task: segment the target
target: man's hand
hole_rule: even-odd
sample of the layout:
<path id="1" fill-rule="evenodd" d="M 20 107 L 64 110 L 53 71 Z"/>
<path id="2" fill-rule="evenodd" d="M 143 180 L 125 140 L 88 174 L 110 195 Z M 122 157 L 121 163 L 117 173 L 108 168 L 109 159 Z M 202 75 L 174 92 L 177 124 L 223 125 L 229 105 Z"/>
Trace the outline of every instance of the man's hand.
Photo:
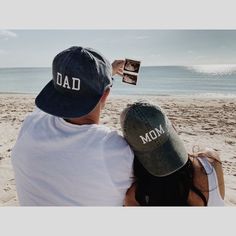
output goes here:
<path id="1" fill-rule="evenodd" d="M 121 76 L 123 76 L 123 70 L 125 61 L 123 60 L 115 60 L 112 64 L 112 76 L 116 75 L 117 74 Z"/>

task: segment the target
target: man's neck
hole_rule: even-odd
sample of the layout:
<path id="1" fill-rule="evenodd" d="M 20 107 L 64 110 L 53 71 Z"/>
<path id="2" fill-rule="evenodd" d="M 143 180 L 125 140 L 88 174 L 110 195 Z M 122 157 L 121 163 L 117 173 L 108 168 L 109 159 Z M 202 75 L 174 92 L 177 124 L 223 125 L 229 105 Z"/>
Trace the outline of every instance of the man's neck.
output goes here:
<path id="1" fill-rule="evenodd" d="M 87 115 L 83 116 L 84 117 L 73 118 L 65 119 L 65 121 L 66 121 L 73 124 L 78 125 L 84 125 L 99 124 L 100 116 L 100 114 L 101 110 L 99 109 L 95 109 Z"/>
<path id="2" fill-rule="evenodd" d="M 84 116 L 76 118 L 72 118 L 66 119 L 64 120 L 66 121 L 73 124 L 78 125 L 84 125 L 99 124 L 101 111 L 104 106 L 104 105 L 99 102 L 93 110 L 88 114 Z"/>
<path id="3" fill-rule="evenodd" d="M 64 119 L 66 122 L 77 125 L 88 125 L 95 124 L 99 124 L 99 119 L 94 120 L 96 119 L 82 118 L 74 118 L 70 119 Z"/>

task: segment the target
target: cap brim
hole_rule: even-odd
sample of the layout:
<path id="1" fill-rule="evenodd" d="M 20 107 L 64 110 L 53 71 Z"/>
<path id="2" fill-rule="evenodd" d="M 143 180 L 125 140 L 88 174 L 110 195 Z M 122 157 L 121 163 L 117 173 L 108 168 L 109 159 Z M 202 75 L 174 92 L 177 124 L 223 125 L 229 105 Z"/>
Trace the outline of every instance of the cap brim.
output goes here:
<path id="1" fill-rule="evenodd" d="M 188 159 L 188 155 L 186 150 L 182 141 L 174 129 L 171 127 L 169 131 L 169 137 L 167 141 L 160 147 L 150 152 L 140 152 L 134 151 L 135 156 L 137 157 L 144 167 L 148 172 L 155 176 L 162 177 L 169 175 L 173 173 L 178 170 L 185 165 Z"/>
<path id="2" fill-rule="evenodd" d="M 36 98 L 35 101 L 36 106 L 45 112 L 50 114 L 56 116 L 64 118 L 74 118 L 83 116 L 87 114 L 93 110 L 98 103 L 102 95 L 101 96 L 85 97 L 81 96 L 77 97 L 63 94 L 57 91 L 54 87 L 53 80 L 51 80 L 43 89 Z"/>

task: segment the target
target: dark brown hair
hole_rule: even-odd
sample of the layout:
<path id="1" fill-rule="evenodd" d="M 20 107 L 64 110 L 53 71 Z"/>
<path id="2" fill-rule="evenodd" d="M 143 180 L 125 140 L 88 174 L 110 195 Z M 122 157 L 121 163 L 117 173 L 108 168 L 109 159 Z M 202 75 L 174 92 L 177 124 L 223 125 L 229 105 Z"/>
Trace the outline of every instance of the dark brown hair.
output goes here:
<path id="1" fill-rule="evenodd" d="M 187 163 L 180 169 L 172 174 L 164 177 L 157 177 L 150 174 L 142 165 L 139 161 L 137 157 L 135 157 L 133 166 L 134 170 L 134 175 L 136 179 L 136 188 L 135 197 L 137 202 L 142 206 L 188 206 L 188 197 L 190 190 L 196 193 L 203 201 L 205 206 L 207 206 L 207 200 L 203 194 L 199 189 L 194 186 L 193 181 L 194 172 L 193 165 L 190 159 L 188 159 Z"/>

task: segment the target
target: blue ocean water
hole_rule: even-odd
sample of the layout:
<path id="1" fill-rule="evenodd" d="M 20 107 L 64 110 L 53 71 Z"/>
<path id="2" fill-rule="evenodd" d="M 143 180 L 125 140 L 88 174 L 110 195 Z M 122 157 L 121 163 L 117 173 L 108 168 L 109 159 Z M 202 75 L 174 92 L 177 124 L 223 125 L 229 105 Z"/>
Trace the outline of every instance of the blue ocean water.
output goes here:
<path id="1" fill-rule="evenodd" d="M 236 96 L 236 65 L 210 65 L 206 66 L 163 66 L 141 67 L 138 78 L 137 85 L 134 85 L 123 83 L 121 77 L 115 76 L 111 94 L 116 95 L 181 95 L 202 95 L 206 94 L 221 95 L 229 95 Z M 5 93 L 30 93 L 37 94 L 52 78 L 51 68 L 0 68 L 0 92 Z"/>

